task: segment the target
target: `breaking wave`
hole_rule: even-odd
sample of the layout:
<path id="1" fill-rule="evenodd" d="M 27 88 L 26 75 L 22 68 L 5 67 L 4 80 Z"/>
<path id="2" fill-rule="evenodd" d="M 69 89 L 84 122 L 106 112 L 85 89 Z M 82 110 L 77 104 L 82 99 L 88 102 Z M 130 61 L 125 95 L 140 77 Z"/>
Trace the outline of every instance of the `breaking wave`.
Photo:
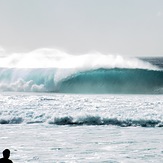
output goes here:
<path id="1" fill-rule="evenodd" d="M 84 93 L 88 94 L 95 93 L 105 94 L 110 93 L 124 93 L 159 94 L 163 94 L 163 71 L 157 67 L 148 62 L 135 58 L 131 58 L 123 57 L 119 55 L 105 55 L 100 53 L 96 53 L 81 55 L 71 55 L 61 51 L 54 49 L 39 49 L 28 53 L 20 54 L 21 53 L 8 54 L 8 55 L 4 52 L 0 59 L 0 91 L 28 92 L 46 92 L 69 93 Z"/>
<path id="2" fill-rule="evenodd" d="M 129 126 L 135 127 L 139 127 L 137 126 L 144 127 L 163 127 L 163 122 L 159 120 L 149 119 L 137 119 L 139 120 L 130 119 L 120 120 L 116 118 L 104 118 L 97 116 L 86 116 L 82 117 L 74 118 L 70 116 L 66 116 L 64 117 L 56 117 L 52 120 L 50 120 L 49 119 L 48 124 L 61 125 L 70 125 L 74 126 L 87 125 L 108 125 L 124 127 L 131 127 Z M 15 118 L 2 119 L 0 120 L 0 124 L 20 124 L 24 122 L 23 118 L 19 117 Z M 30 124 L 37 123 L 45 123 L 45 121 L 43 120 L 33 120 L 24 123 Z"/>
<path id="3" fill-rule="evenodd" d="M 149 127 L 163 127 L 163 122 L 162 122 L 159 120 L 147 120 L 143 119 L 137 120 L 128 119 L 124 120 L 119 120 L 116 118 L 102 118 L 98 116 L 88 116 L 84 117 L 80 117 L 77 119 L 72 118 L 74 117 L 68 117 L 54 118 L 54 121 L 49 122 L 50 124 L 63 125 L 110 125 L 124 127 L 134 126 Z"/>

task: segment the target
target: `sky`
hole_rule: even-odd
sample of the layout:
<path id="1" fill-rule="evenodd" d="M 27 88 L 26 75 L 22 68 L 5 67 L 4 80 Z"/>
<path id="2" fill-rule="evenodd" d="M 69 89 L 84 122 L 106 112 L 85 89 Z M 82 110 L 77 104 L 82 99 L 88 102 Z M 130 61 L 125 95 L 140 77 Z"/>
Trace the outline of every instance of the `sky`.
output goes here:
<path id="1" fill-rule="evenodd" d="M 83 54 L 95 51 L 105 54 L 118 54 L 130 56 L 163 56 L 163 0 L 0 0 L 0 51 L 6 50 L 10 52 L 26 52 L 42 48 L 46 48 L 59 49 L 74 55 Z"/>

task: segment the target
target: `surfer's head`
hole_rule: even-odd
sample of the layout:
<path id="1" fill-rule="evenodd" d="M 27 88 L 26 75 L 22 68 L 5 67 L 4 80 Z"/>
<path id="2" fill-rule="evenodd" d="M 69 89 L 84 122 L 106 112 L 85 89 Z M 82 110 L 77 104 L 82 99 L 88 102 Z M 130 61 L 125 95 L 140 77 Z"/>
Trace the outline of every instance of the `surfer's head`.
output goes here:
<path id="1" fill-rule="evenodd" d="M 3 152 L 3 157 L 8 159 L 10 156 L 10 150 L 9 149 L 5 149 Z"/>

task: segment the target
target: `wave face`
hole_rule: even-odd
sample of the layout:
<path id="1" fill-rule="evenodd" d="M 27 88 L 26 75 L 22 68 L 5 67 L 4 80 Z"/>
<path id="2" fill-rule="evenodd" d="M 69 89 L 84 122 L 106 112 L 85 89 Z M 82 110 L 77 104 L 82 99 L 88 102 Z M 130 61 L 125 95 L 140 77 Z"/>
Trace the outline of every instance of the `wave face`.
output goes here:
<path id="1" fill-rule="evenodd" d="M 60 69 L 60 74 L 72 74 L 64 77 L 58 80 L 58 70 L 54 69 L 0 69 L 0 79 L 1 81 L 0 86 L 0 90 L 3 91 L 26 92 L 46 92 L 69 93 L 83 93 L 90 94 L 94 93 L 99 94 L 106 94 L 108 93 L 113 94 L 122 93 L 126 94 L 130 93 L 135 94 L 163 94 L 163 71 L 154 70 L 138 69 L 122 69 L 118 68 L 110 69 L 105 69 L 101 68 L 101 69 L 92 70 L 80 72 L 81 71 L 74 73 L 69 73 L 75 71 L 72 69 Z"/>
<path id="2" fill-rule="evenodd" d="M 100 69 L 91 71 L 83 72 L 78 73 L 71 77 L 61 82 L 59 88 L 60 92 L 73 93 L 144 93 L 162 93 L 163 83 L 163 71 L 146 70 L 138 69 L 120 69 L 114 68 L 116 69 Z"/>

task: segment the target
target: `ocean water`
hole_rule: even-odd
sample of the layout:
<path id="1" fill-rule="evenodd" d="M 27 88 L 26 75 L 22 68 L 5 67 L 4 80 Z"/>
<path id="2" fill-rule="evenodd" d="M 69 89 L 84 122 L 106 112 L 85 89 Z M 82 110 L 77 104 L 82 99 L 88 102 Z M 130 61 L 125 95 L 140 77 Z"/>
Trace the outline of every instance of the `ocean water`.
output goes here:
<path id="1" fill-rule="evenodd" d="M 99 55 L 99 59 L 96 60 L 97 56 L 91 56 L 91 63 L 89 54 L 83 57 L 73 59 L 69 56 L 76 63 L 80 58 L 80 62 L 89 63 L 70 67 L 52 67 L 49 61 L 49 67 L 41 66 L 25 66 L 24 59 L 15 64 L 16 60 L 15 56 L 8 58 L 1 58 L 1 63 L 5 63 L 0 69 L 0 128 L 1 132 L 0 141 L 0 151 L 8 147 L 11 151 L 11 158 L 15 163 L 28 162 L 32 163 L 77 162 L 87 163 L 91 162 L 118 163 L 135 163 L 139 162 L 144 163 L 159 163 L 163 162 L 163 148 L 162 144 L 163 134 L 163 113 L 162 109 L 163 105 L 163 58 L 126 58 L 119 56 L 115 57 L 111 56 L 103 56 Z M 57 62 L 61 60 L 67 63 L 64 56 L 63 58 L 57 59 L 49 59 Z M 10 63 L 6 62 L 10 59 Z"/>

